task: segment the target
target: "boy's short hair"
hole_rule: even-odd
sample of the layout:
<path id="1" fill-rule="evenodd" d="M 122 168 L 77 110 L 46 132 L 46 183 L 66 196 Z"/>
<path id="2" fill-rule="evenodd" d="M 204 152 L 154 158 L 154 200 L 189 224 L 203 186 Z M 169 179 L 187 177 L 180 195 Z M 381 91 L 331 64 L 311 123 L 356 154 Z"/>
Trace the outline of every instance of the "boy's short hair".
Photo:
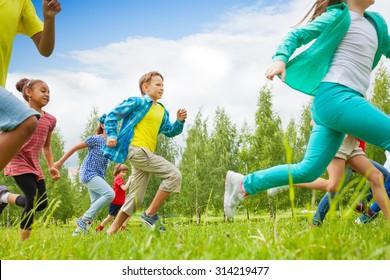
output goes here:
<path id="1" fill-rule="evenodd" d="M 149 84 L 151 80 L 154 76 L 160 76 L 162 80 L 164 80 L 163 76 L 160 73 L 156 71 L 152 71 L 145 74 L 140 78 L 139 83 L 139 87 L 142 95 L 146 95 L 145 94 L 142 89 L 142 85 L 145 83 Z"/>
<path id="2" fill-rule="evenodd" d="M 122 171 L 128 171 L 129 167 L 124 164 L 123 164 L 119 163 L 121 164 L 116 164 L 114 168 L 114 173 L 113 171 L 114 176 L 116 176 Z"/>

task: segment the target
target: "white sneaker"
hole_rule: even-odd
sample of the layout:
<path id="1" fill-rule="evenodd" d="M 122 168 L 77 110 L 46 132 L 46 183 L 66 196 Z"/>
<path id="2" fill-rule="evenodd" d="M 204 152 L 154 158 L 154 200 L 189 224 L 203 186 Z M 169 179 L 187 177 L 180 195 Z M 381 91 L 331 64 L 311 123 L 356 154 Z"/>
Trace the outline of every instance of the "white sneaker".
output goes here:
<path id="1" fill-rule="evenodd" d="M 268 197 L 274 197 L 276 194 L 289 190 L 289 185 L 284 185 L 286 186 L 282 186 L 268 189 L 267 192 Z"/>
<path id="2" fill-rule="evenodd" d="M 232 219 L 234 216 L 235 209 L 239 202 L 243 200 L 246 196 L 243 192 L 241 188 L 244 175 L 230 171 L 228 171 L 226 175 L 225 182 L 224 205 L 224 212 L 227 219 Z"/>

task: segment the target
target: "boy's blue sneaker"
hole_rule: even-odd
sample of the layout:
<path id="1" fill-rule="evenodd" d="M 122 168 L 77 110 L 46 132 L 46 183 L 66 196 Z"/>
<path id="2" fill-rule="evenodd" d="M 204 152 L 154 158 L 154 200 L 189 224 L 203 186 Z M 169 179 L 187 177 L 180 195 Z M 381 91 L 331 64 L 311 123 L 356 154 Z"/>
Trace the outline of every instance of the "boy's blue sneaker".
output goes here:
<path id="1" fill-rule="evenodd" d="M 162 232 L 166 232 L 166 228 L 164 226 L 160 221 L 158 215 L 156 214 L 152 216 L 148 216 L 144 211 L 140 217 L 141 221 L 148 227 L 155 230 L 156 226 L 158 230 Z"/>
<path id="2" fill-rule="evenodd" d="M 0 186 L 0 214 L 2 213 L 5 208 L 8 204 L 9 203 L 6 203 L 2 202 L 1 198 L 3 195 L 4 194 L 9 193 L 9 191 L 7 187 L 5 186 Z"/>

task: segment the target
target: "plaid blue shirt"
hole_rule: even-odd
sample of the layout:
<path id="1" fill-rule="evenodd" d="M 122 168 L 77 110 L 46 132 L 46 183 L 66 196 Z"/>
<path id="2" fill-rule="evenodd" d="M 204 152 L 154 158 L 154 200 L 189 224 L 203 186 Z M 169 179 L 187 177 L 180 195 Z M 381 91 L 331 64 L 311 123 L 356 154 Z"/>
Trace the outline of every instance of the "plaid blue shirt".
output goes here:
<path id="1" fill-rule="evenodd" d="M 80 168 L 80 174 L 79 178 L 81 183 L 86 183 L 92 179 L 93 177 L 98 176 L 105 180 L 106 173 L 108 165 L 108 159 L 103 156 L 102 149 L 105 145 L 106 141 L 102 135 L 93 135 L 88 137 L 84 140 L 88 147 L 88 153 L 83 162 Z"/>
<path id="2" fill-rule="evenodd" d="M 112 111 L 106 117 L 104 125 L 107 135 L 107 139 L 117 139 L 117 143 L 116 147 L 110 148 L 106 146 L 102 149 L 105 157 L 117 163 L 123 163 L 127 158 L 129 146 L 134 136 L 134 128 L 144 117 L 152 106 L 153 101 L 149 96 L 145 95 L 144 97 L 131 97 L 121 103 Z M 184 123 L 176 120 L 172 125 L 169 120 L 169 113 L 161 103 L 160 103 L 164 108 L 164 116 L 159 130 L 159 134 L 161 133 L 168 137 L 173 137 L 181 133 L 183 129 Z M 117 135 L 118 124 L 119 120 L 123 120 L 119 133 Z"/>

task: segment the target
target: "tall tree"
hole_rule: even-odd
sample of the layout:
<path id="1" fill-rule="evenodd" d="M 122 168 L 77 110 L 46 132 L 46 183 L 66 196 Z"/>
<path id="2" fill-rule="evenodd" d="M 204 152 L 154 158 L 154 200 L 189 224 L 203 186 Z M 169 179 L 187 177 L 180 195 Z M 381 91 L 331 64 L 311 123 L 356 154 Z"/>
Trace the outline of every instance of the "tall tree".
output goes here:
<path id="1" fill-rule="evenodd" d="M 215 211 L 218 212 L 222 209 L 224 192 L 224 180 L 227 170 L 233 170 L 237 171 L 239 162 L 238 153 L 237 132 L 236 125 L 232 122 L 230 117 L 223 108 L 217 108 L 214 118 L 214 123 L 210 137 L 210 156 L 208 160 L 211 168 L 206 175 L 208 178 L 207 180 L 210 187 L 210 198 L 209 205 L 212 206 Z"/>
<path id="2" fill-rule="evenodd" d="M 207 120 L 203 120 L 202 112 L 200 111 L 197 115 L 193 124 L 189 129 L 187 135 L 186 143 L 179 169 L 181 170 L 183 178 L 182 189 L 177 206 L 181 209 L 182 213 L 190 217 L 196 216 L 199 223 L 201 214 L 207 205 L 211 187 L 208 181 L 208 173 L 216 166 L 212 166 L 209 161 L 209 155 L 211 154 L 207 126 Z"/>
<path id="3" fill-rule="evenodd" d="M 380 65 L 376 73 L 373 92 L 373 95 L 371 99 L 372 104 L 374 105 L 387 114 L 390 114 L 390 97 L 389 93 L 390 89 L 390 77 L 386 68 L 384 65 Z M 384 163 L 385 157 L 383 150 L 373 145 L 367 144 L 366 147 L 366 153 L 368 157 L 380 163 Z"/>

